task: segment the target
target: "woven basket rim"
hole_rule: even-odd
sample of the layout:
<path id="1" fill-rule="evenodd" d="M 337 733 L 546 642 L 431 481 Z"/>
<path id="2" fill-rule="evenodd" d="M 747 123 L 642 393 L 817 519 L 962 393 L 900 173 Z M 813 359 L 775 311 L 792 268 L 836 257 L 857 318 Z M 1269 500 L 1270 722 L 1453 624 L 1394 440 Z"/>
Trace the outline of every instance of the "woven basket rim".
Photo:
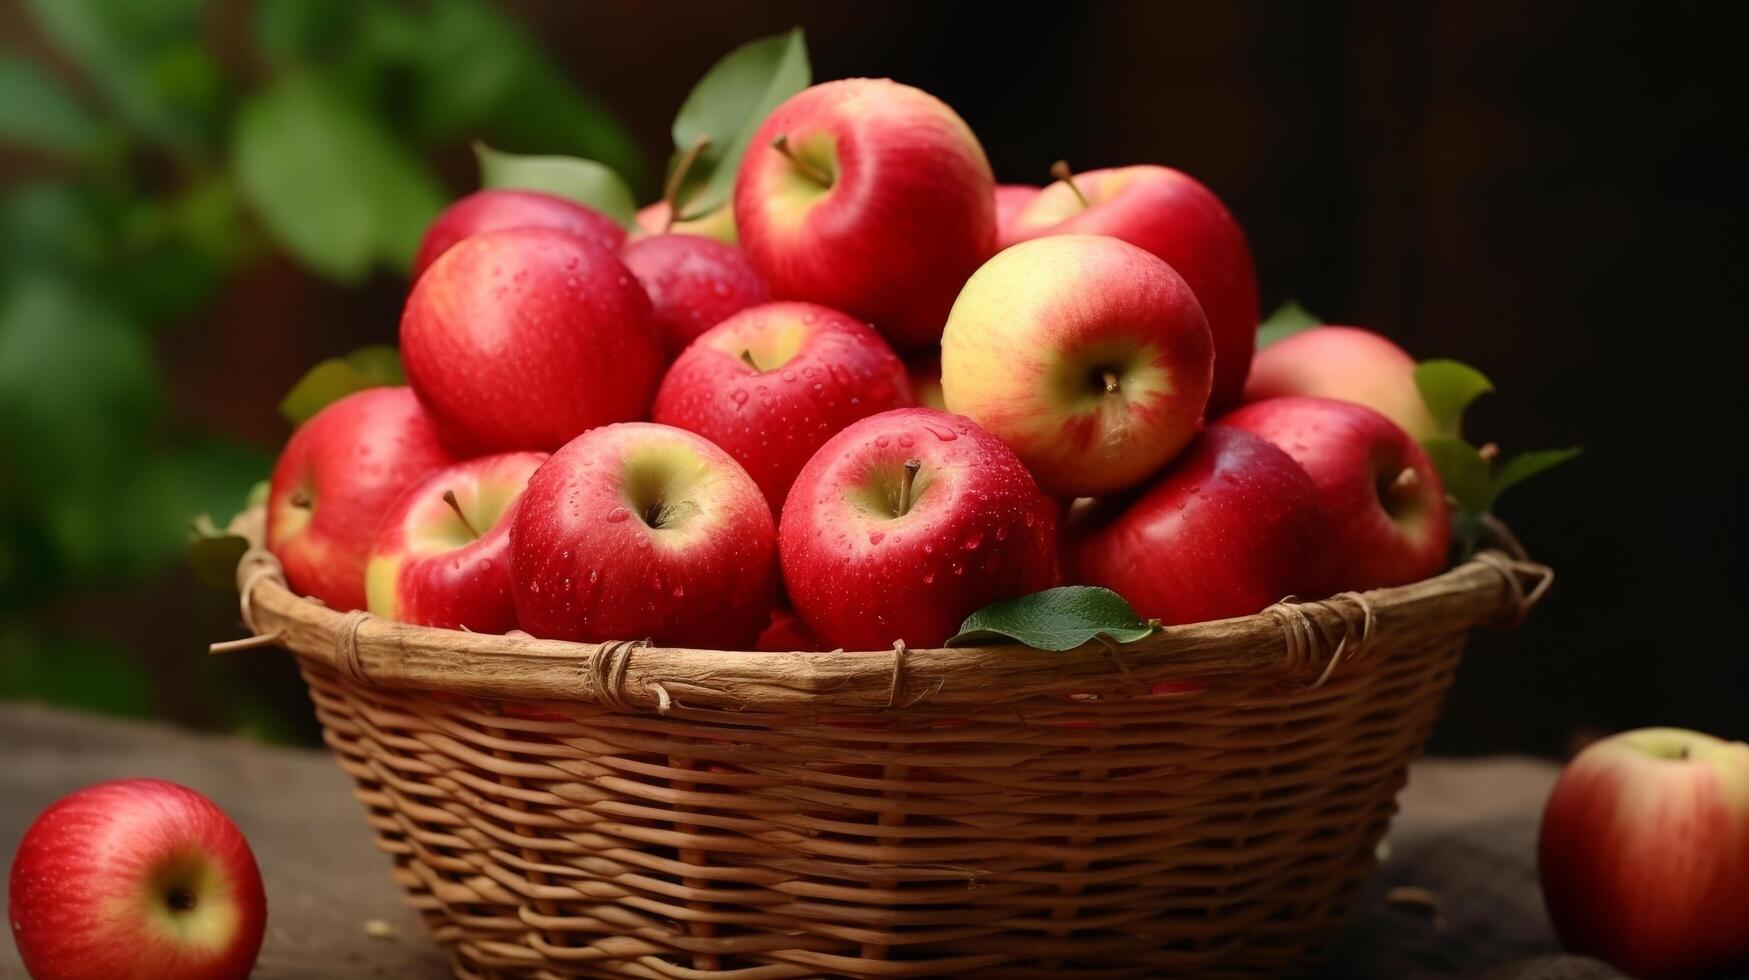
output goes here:
<path id="1" fill-rule="evenodd" d="M 901 643 L 882 651 L 733 651 L 660 647 L 640 639 L 587 643 L 466 632 L 388 621 L 363 611 L 339 612 L 291 591 L 278 560 L 263 547 L 265 509 L 259 506 L 240 513 L 229 527 L 251 543 L 235 570 L 242 616 L 250 637 L 211 644 L 214 653 L 274 645 L 373 685 L 510 701 L 583 702 L 617 710 L 667 713 L 675 707 L 827 713 L 980 705 L 1043 694 L 1090 692 L 1148 693 L 1148 684 L 1169 681 L 1322 684 L 1340 664 L 1356 664 L 1384 634 L 1445 635 L 1485 625 L 1512 625 L 1522 620 L 1553 583 L 1553 569 L 1526 558 L 1510 531 L 1495 524 L 1493 538 L 1509 551 L 1493 547 L 1438 575 L 1407 585 L 1302 602 L 1289 597 L 1254 615 L 1164 628 L 1137 642 L 1121 644 L 1101 638 L 1066 652 L 1040 651 L 1020 644 L 912 649 Z"/>

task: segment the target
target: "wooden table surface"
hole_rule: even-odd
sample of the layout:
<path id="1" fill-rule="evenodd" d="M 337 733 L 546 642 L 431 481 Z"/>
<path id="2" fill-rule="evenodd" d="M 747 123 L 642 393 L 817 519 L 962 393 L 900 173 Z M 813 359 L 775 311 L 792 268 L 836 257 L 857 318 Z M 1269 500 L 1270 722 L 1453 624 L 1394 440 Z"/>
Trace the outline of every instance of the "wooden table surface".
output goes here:
<path id="1" fill-rule="evenodd" d="M 179 782 L 208 794 L 232 816 L 249 838 L 263 872 L 269 900 L 269 927 L 254 976 L 260 980 L 342 980 L 380 977 L 413 980 L 451 976 L 446 961 L 387 877 L 388 860 L 375 850 L 347 780 L 323 751 L 266 747 L 237 739 L 198 735 L 159 725 L 121 721 L 26 705 L 0 704 L 0 854 L 10 856 L 35 814 L 55 799 L 83 785 L 114 778 L 146 775 Z M 1410 980 L 1460 977 L 1602 979 L 1616 975 L 1593 962 L 1559 956 L 1538 898 L 1533 865 L 1536 817 L 1556 772 L 1552 764 L 1523 758 L 1474 760 L 1429 760 L 1416 765 L 1388 844 L 1388 857 L 1347 929 L 1316 976 Z M 1416 887 L 1437 898 L 1438 915 L 1417 904 L 1388 899 L 1391 888 Z M 0 942 L 0 978 L 24 978 L 16 950 Z"/>

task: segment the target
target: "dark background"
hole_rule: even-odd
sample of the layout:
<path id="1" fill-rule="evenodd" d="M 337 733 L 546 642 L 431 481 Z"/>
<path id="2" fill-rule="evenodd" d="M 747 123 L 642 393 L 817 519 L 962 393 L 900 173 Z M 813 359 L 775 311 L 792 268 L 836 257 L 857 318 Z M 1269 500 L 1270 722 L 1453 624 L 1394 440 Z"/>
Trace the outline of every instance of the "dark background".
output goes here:
<path id="1" fill-rule="evenodd" d="M 1561 754 L 1586 734 L 1661 723 L 1749 738 L 1749 646 L 1739 629 L 1749 578 L 1744 451 L 1744 38 L 1718 7 L 1573 3 L 1089 4 L 584 4 L 523 2 L 503 6 L 564 72 L 621 118 L 651 166 L 637 181 L 647 197 L 671 145 L 667 125 L 685 93 L 708 66 L 736 43 L 803 24 L 817 79 L 885 74 L 930 90 L 954 106 L 980 135 L 1001 181 L 1041 183 L 1058 157 L 1082 168 L 1148 162 L 1177 166 L 1211 185 L 1248 228 L 1267 310 L 1291 296 L 1328 320 L 1378 328 L 1419 357 L 1451 356 L 1483 368 L 1499 389 L 1471 410 L 1467 432 L 1512 450 L 1584 444 L 1582 459 L 1514 490 L 1500 509 L 1537 558 L 1558 568 L 1557 587 L 1522 630 L 1477 636 L 1431 750 Z M 405 280 L 385 271 L 356 282 L 329 282 L 265 248 L 150 341 L 176 427 L 205 429 L 265 461 L 289 431 L 275 410 L 278 398 L 313 361 L 393 337 Z M 207 728 L 236 725 L 240 716 L 214 708 L 212 692 L 260 706 L 267 735 L 308 738 L 313 729 L 287 658 L 269 653 L 193 675 L 204 642 L 237 634 L 233 599 L 201 590 L 180 567 L 129 576 L 88 576 L 7 611 L 45 636 L 97 635 L 145 662 L 150 710 Z M 249 3 L 199 12 L 198 39 L 247 79 L 265 72 L 251 52 Z M 27 12 L 7 7 L 0 19 L 7 45 L 72 71 Z M 475 186 L 463 133 L 428 147 L 450 194 Z M 25 153 L 0 166 L 9 183 L 55 174 L 55 159 Z M 138 178 L 147 189 L 176 181 L 148 170 Z M 41 696 L 15 676 L 13 694 Z"/>

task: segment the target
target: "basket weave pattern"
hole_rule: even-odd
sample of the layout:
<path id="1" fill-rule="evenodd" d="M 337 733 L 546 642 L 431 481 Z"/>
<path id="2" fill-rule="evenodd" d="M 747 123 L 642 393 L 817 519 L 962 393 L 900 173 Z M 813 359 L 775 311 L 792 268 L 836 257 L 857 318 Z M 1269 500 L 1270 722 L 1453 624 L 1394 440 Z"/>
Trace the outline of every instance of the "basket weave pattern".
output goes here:
<path id="1" fill-rule="evenodd" d="M 255 636 L 297 653 L 330 746 L 351 778 L 397 880 L 465 977 L 785 978 L 811 976 L 1260 976 L 1289 971 L 1330 935 L 1371 868 L 1406 769 L 1434 723 L 1471 627 L 1521 617 L 1549 585 L 1548 569 L 1492 551 L 1427 583 L 1313 603 L 1279 605 L 1255 617 L 1169 629 L 1140 643 L 1049 654 L 1017 647 L 820 654 L 770 654 L 669 650 L 634 643 L 570 644 L 422 629 L 324 609 L 287 591 L 270 555 L 257 549 L 239 567 L 245 617 Z"/>

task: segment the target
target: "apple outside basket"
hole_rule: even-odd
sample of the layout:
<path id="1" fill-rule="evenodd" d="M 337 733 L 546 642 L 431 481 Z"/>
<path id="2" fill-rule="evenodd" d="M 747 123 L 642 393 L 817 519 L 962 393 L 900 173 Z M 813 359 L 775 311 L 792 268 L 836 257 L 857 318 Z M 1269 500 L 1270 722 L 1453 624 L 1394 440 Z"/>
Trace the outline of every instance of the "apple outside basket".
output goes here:
<path id="1" fill-rule="evenodd" d="M 214 647 L 280 646 L 296 654 L 326 736 L 405 892 L 463 978 L 787 978 L 813 976 L 1260 976 L 1292 971 L 1333 934 L 1368 874 L 1407 770 L 1436 719 L 1470 629 L 1519 622 L 1552 583 L 1552 570 L 1527 560 L 1511 540 L 1425 582 L 1312 602 L 1286 601 L 1250 617 L 1168 628 L 1136 644 L 1093 643 L 1063 654 L 1015 646 L 815 653 L 731 652 L 658 648 L 638 640 L 586 645 L 422 628 L 329 609 L 289 592 L 277 561 L 261 547 L 262 512 L 255 509 L 233 525 L 255 544 L 237 568 L 243 617 L 254 637 Z"/>

